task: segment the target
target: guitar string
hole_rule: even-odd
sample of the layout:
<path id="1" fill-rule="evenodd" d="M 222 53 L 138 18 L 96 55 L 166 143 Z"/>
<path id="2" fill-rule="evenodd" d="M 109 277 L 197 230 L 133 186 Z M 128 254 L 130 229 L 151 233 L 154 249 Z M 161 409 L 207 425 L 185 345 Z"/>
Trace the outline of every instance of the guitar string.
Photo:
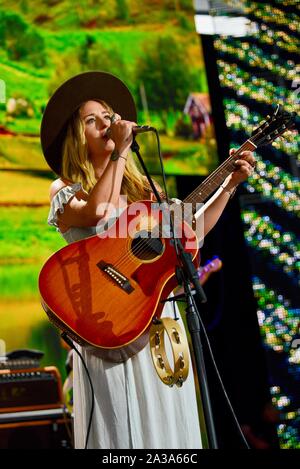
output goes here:
<path id="1" fill-rule="evenodd" d="M 201 186 L 205 186 L 211 184 L 211 179 L 215 179 L 217 175 L 218 179 L 221 172 L 222 174 L 222 170 L 227 169 L 231 166 L 232 166 L 233 162 L 239 154 L 243 151 L 245 151 L 253 149 L 253 146 L 247 141 L 232 155 L 228 158 L 207 178 L 184 200 L 184 202 L 189 201 L 196 202 L 195 198 L 199 198 L 199 190 L 201 190 Z M 234 169 L 234 166 L 231 168 Z M 223 175 L 222 178 L 223 180 Z"/>
<path id="2" fill-rule="evenodd" d="M 147 251 L 147 249 L 145 246 L 145 241 L 141 240 L 136 243 L 135 249 L 135 253 L 133 254 L 129 251 L 119 258 L 114 264 L 118 268 L 122 267 L 122 268 L 130 266 L 130 262 L 140 263 L 144 262 L 137 257 Z M 212 179 L 214 179 L 219 175 L 220 171 L 225 169 L 229 169 L 233 162 L 239 154 L 250 146 L 249 142 L 247 141 L 232 155 L 228 158 L 217 168 L 216 172 L 213 173 L 204 181 L 205 185 Z M 188 198 L 184 200 L 184 202 L 190 198 L 194 198 L 194 194 L 198 194 L 196 189 Z"/>
<path id="3" fill-rule="evenodd" d="M 145 241 L 141 240 L 136 243 L 135 248 L 134 254 L 129 251 L 119 258 L 114 264 L 119 269 L 120 267 L 124 268 L 129 266 L 131 261 L 132 262 L 138 263 L 138 261 L 142 263 L 142 261 L 137 257 L 147 251 L 147 249 L 145 246 Z M 216 175 L 219 179 L 220 172 L 225 169 L 229 169 L 237 158 L 239 154 L 247 149 L 252 149 L 251 145 L 247 140 L 234 154 L 229 157 L 210 175 L 206 179 L 202 184 L 206 185 L 211 184 L 211 180 L 216 179 Z M 194 201 L 195 195 L 198 195 L 199 200 L 199 189 L 201 185 L 189 195 L 183 202 L 190 201 L 188 200 Z M 221 180 L 224 180 L 223 175 Z M 234 169 L 234 166 L 231 168 Z M 209 194 L 205 195 L 208 196 Z M 205 191 L 202 192 L 205 193 Z"/>
<path id="4" fill-rule="evenodd" d="M 228 170 L 229 168 L 233 170 L 236 168 L 233 163 L 237 158 L 241 152 L 248 150 L 253 150 L 253 143 L 257 147 L 261 145 L 266 138 L 265 134 L 261 135 L 262 132 L 257 132 L 263 129 L 270 125 L 267 120 L 261 125 L 259 126 L 255 135 L 251 137 L 238 148 L 234 154 L 230 156 L 210 175 L 183 201 L 183 203 L 189 201 L 194 202 L 198 202 L 195 200 L 199 198 L 201 188 L 211 184 L 214 179 L 222 181 L 224 180 L 224 176 L 221 172 L 225 169 Z M 131 262 L 135 260 L 135 262 L 139 261 L 137 256 L 141 253 L 146 252 L 145 243 L 144 241 L 137 241 L 135 248 L 135 254 L 132 256 L 131 252 L 126 253 L 114 264 L 118 267 L 126 267 L 126 262 L 130 261 Z M 208 192 L 206 195 L 206 191 L 202 189 L 202 194 L 204 194 L 206 199 L 210 195 Z M 220 179 L 220 174 L 223 176 Z M 135 259 L 132 257 L 135 256 Z"/>
<path id="5" fill-rule="evenodd" d="M 187 201 L 196 202 L 202 192 L 198 192 L 200 188 L 211 184 L 211 180 L 216 179 L 224 180 L 224 175 L 222 174 L 222 170 L 231 168 L 230 169 L 234 170 L 235 168 L 232 164 L 234 160 L 236 160 L 240 153 L 247 150 L 253 150 L 253 143 L 257 148 L 267 136 L 260 134 L 262 133 L 258 133 L 258 130 L 266 127 L 267 121 L 266 121 L 257 129 L 257 133 L 252 137 L 247 140 L 241 146 L 235 153 L 228 158 L 210 175 L 182 202 L 189 202 Z M 141 253 L 146 250 L 143 248 L 145 243 L 142 241 L 135 246 L 141 245 L 140 250 L 136 249 L 135 254 Z M 210 194 L 209 193 L 205 194 L 205 190 L 202 191 L 207 198 Z M 122 265 L 122 258 L 119 259 L 120 264 L 118 265 Z M 124 261 L 126 259 L 127 253 L 123 257 Z M 253 142 L 257 139 L 256 143 Z M 223 176 L 220 178 L 220 174 Z M 232 168 L 229 167 L 232 166 Z"/>
<path id="6" fill-rule="evenodd" d="M 224 180 L 224 176 L 221 172 L 225 169 L 228 170 L 229 168 L 233 170 L 236 168 L 233 164 L 242 151 L 253 150 L 253 143 L 257 147 L 261 145 L 266 137 L 266 135 L 262 135 L 258 131 L 263 129 L 267 126 L 271 125 L 266 121 L 256 129 L 257 131 L 255 135 L 251 137 L 238 148 L 234 154 L 230 156 L 211 174 L 185 199 L 184 199 L 183 203 L 191 201 L 192 203 L 198 201 L 195 199 L 199 199 L 200 194 L 204 194 L 206 199 L 211 193 L 206 193 L 206 191 L 202 189 L 202 193 L 200 192 L 201 188 L 211 184 L 216 178 L 217 182 Z M 145 243 L 144 241 L 140 241 L 136 243 L 134 256 L 138 260 L 138 255 L 146 252 Z M 133 261 L 132 254 L 126 253 L 114 264 L 118 267 L 124 267 L 127 260 Z M 220 179 L 220 173 L 222 176 Z M 256 144 L 254 142 L 257 140 Z"/>

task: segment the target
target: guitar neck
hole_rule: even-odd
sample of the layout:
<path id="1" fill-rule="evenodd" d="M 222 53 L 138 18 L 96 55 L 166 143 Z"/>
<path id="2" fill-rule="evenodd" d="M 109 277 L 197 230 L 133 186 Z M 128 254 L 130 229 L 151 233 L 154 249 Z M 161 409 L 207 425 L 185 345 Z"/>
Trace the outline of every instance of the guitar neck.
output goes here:
<path id="1" fill-rule="evenodd" d="M 255 144 L 249 139 L 232 155 L 230 156 L 213 172 L 184 200 L 184 202 L 193 203 L 203 203 L 220 185 L 228 175 L 236 169 L 235 162 L 238 158 L 241 152 L 249 150 L 251 151 L 257 148 Z"/>

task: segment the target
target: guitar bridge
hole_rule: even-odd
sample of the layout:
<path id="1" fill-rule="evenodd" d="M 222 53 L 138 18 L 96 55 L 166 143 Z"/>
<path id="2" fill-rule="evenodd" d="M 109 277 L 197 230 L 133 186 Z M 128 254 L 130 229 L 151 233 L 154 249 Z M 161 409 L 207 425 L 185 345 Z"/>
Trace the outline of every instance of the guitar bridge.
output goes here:
<path id="1" fill-rule="evenodd" d="M 101 270 L 118 286 L 127 293 L 130 294 L 134 289 L 130 283 L 129 279 L 118 271 L 112 264 L 106 263 L 103 260 L 96 264 L 99 268 Z"/>

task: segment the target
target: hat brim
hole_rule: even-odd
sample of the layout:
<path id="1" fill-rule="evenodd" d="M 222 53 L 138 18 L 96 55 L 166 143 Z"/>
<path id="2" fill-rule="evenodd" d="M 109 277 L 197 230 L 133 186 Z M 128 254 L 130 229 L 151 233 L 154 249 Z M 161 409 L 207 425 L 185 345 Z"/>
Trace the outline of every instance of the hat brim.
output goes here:
<path id="1" fill-rule="evenodd" d="M 51 169 L 60 176 L 61 170 L 62 147 L 66 132 L 69 119 L 78 107 L 85 102 L 89 100 L 102 100 L 112 107 L 115 112 L 121 115 L 122 119 L 136 122 L 137 116 L 135 104 L 132 96 L 129 90 L 123 82 L 115 76 L 106 72 L 98 71 L 88 71 L 75 76 L 63 83 L 55 92 L 50 99 L 45 109 L 42 120 L 40 133 L 42 149 L 46 160 Z"/>

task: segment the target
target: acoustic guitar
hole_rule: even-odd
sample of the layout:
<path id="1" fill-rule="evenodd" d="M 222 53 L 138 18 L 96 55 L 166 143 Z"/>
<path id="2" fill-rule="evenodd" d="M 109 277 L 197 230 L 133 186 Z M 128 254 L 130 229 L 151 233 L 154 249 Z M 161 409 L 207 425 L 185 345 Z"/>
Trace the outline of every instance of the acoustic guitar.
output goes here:
<path id="1" fill-rule="evenodd" d="M 156 202 L 146 200 L 129 205 L 115 222 L 103 233 L 72 243 L 56 252 L 45 263 L 39 275 L 39 288 L 42 299 L 42 304 L 51 321 L 79 344 L 87 344 L 102 350 L 125 349 L 134 345 L 134 354 L 146 345 L 145 339 L 154 316 L 160 317 L 164 305 L 160 300 L 169 296 L 176 286 L 175 269 L 178 263 L 174 242 L 168 233 L 169 225 L 166 229 L 166 209 Z M 185 199 L 183 203 L 203 203 L 236 168 L 234 163 L 242 151 L 255 149 L 274 140 L 292 127 L 295 113 L 291 114 L 281 111 L 278 106 L 276 111 L 254 130 L 251 136 L 234 154 L 230 156 Z M 173 227 L 182 244 L 195 260 L 198 252 L 198 241 L 192 227 L 184 220 L 175 218 Z"/>

